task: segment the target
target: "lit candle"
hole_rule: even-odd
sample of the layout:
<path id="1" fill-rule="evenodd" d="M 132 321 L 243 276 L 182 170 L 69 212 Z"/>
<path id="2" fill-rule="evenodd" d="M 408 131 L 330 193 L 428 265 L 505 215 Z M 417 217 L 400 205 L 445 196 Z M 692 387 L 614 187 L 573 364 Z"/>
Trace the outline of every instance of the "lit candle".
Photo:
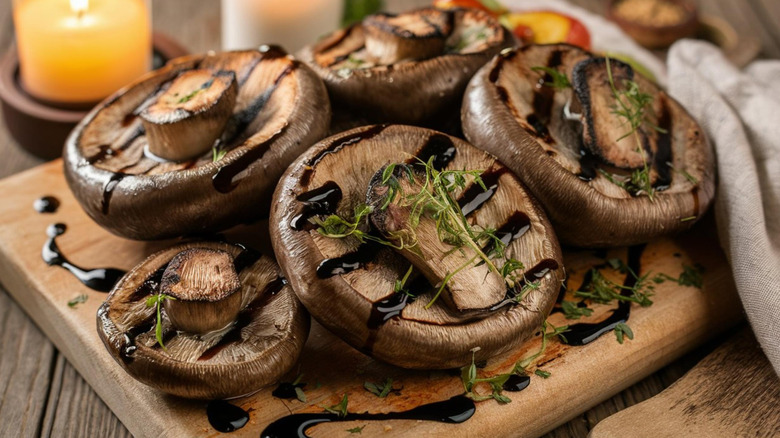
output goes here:
<path id="1" fill-rule="evenodd" d="M 343 0 L 222 0 L 222 46 L 224 50 L 246 49 L 256 47 L 262 44 L 278 44 L 290 52 L 294 52 L 315 41 L 324 34 L 334 30 L 339 26 L 343 12 Z"/>
<path id="2" fill-rule="evenodd" d="M 150 18 L 146 0 L 15 0 L 14 15 L 22 85 L 28 93 L 41 100 L 69 104 L 81 104 L 99 101 L 130 82 L 150 69 L 152 51 Z"/>

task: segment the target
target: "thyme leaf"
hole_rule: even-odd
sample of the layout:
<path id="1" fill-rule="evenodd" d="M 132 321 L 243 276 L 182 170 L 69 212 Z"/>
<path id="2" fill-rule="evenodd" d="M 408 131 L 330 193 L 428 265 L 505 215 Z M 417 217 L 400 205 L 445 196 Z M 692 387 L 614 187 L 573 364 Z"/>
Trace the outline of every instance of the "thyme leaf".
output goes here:
<path id="1" fill-rule="evenodd" d="M 67 302 L 68 307 L 73 308 L 77 307 L 78 305 L 86 302 L 88 298 L 89 297 L 85 294 L 80 294 L 75 297 Z"/>
<path id="2" fill-rule="evenodd" d="M 621 322 L 615 326 L 614 330 L 618 343 L 623 344 L 624 342 L 624 336 L 630 340 L 634 339 L 633 333 L 630 327 L 626 323 Z"/>
<path id="3" fill-rule="evenodd" d="M 162 305 L 165 300 L 176 300 L 176 298 L 162 293 L 158 293 L 147 298 L 146 303 L 147 307 L 156 307 L 156 313 L 155 336 L 158 343 L 163 350 L 167 351 L 167 349 L 163 343 L 162 318 L 161 313 L 161 309 Z"/>
<path id="4" fill-rule="evenodd" d="M 391 391 L 393 391 L 393 379 L 388 377 L 384 381 L 381 385 L 368 381 L 364 382 L 364 389 L 380 398 L 384 398 L 388 396 Z"/>
<path id="5" fill-rule="evenodd" d="M 561 308 L 563 312 L 566 319 L 573 320 L 580 319 L 582 316 L 586 317 L 590 316 L 593 312 L 593 310 L 586 306 L 580 306 L 577 302 L 569 301 L 563 301 L 561 304 Z"/>
<path id="6" fill-rule="evenodd" d="M 348 401 L 348 397 L 346 393 L 343 396 L 339 404 L 334 405 L 329 407 L 323 407 L 324 410 L 332 414 L 336 414 L 340 417 L 346 417 L 347 413 Z"/>
<path id="7" fill-rule="evenodd" d="M 573 87 L 566 75 L 558 70 L 557 69 L 545 66 L 535 66 L 530 69 L 539 73 L 543 73 L 550 76 L 553 82 L 544 82 L 543 84 L 546 86 L 551 87 L 558 91 L 560 91 Z"/>

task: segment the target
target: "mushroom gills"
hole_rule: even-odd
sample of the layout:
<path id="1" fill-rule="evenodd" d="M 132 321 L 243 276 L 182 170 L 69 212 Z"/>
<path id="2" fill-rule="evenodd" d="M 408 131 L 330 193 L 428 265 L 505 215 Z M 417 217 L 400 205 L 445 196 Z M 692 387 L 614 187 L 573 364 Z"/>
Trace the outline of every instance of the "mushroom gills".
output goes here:
<path id="1" fill-rule="evenodd" d="M 398 252 L 413 264 L 428 280 L 431 284 L 439 287 L 444 284 L 441 295 L 451 309 L 460 312 L 483 310 L 501 301 L 506 294 L 507 287 L 502 277 L 485 263 L 479 263 L 480 257 L 476 250 L 466 245 L 458 246 L 442 241 L 436 220 L 420 211 L 420 206 L 409 205 L 403 200 L 407 194 L 420 192 L 429 189 L 421 184 L 420 179 L 425 178 L 419 166 L 397 166 L 392 169 L 392 173 L 399 185 L 394 189 L 383 180 L 388 168 L 385 166 L 376 173 L 370 182 L 367 197 L 367 204 L 374 208 L 370 218 L 372 223 L 379 233 L 399 247 Z"/>
<path id="2" fill-rule="evenodd" d="M 659 136 L 644 127 L 650 125 L 643 122 L 655 117 L 653 112 L 640 113 L 643 109 L 627 99 L 640 99 L 647 95 L 644 90 L 640 90 L 634 81 L 634 72 L 631 66 L 616 59 L 592 58 L 581 61 L 574 67 L 572 75 L 572 84 L 582 109 L 581 118 L 583 128 L 582 137 L 585 148 L 606 163 L 620 169 L 632 170 L 641 168 L 651 163 L 658 147 Z M 634 129 L 629 118 L 640 117 L 642 124 Z M 619 98 L 631 114 L 626 114 L 619 104 Z"/>
<path id="3" fill-rule="evenodd" d="M 377 14 L 367 17 L 363 22 L 363 27 L 365 34 L 365 46 L 368 53 L 379 65 L 389 65 L 402 60 L 419 60 L 431 58 L 443 53 L 446 41 L 453 28 L 453 15 L 449 12 L 432 8 L 420 10 L 416 13 L 409 13 L 397 15 L 383 14 Z"/>
<path id="4" fill-rule="evenodd" d="M 158 97 L 156 101 L 142 111 L 140 115 L 148 140 L 148 150 L 151 154 L 164 160 L 175 161 L 182 161 L 198 157 L 210 150 L 223 131 L 232 113 L 238 91 L 236 76 L 233 71 L 220 71 L 214 72 L 204 69 L 186 71 L 178 75 Z"/>
<path id="5" fill-rule="evenodd" d="M 235 320 L 240 310 L 242 301 L 240 290 L 241 285 L 234 264 L 233 258 L 225 251 L 202 248 L 191 248 L 178 253 L 169 263 L 162 276 L 160 287 L 161 293 L 173 298 L 164 301 L 165 310 L 175 329 L 197 334 L 202 334 L 224 328 Z"/>

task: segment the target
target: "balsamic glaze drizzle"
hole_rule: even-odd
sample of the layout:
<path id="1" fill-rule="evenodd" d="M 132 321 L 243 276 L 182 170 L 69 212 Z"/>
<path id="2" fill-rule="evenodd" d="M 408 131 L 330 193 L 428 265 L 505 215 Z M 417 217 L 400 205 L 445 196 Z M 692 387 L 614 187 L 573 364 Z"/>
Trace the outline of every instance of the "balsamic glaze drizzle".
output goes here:
<path id="1" fill-rule="evenodd" d="M 245 426 L 249 419 L 249 413 L 243 409 L 228 402 L 223 400 L 216 400 L 208 403 L 206 410 L 209 422 L 214 429 L 222 433 L 228 433 L 239 429 Z"/>
<path id="2" fill-rule="evenodd" d="M 546 142 L 550 144 L 553 140 L 547 127 L 551 116 L 554 101 L 555 89 L 545 84 L 553 82 L 552 75 L 547 71 L 542 78 L 540 78 L 532 101 L 533 113 L 526 117 L 527 121 L 531 124 L 536 134 Z M 563 52 L 556 50 L 551 53 L 547 63 L 548 68 L 555 69 L 561 65 Z"/>
<path id="3" fill-rule="evenodd" d="M 289 400 L 297 398 L 296 388 L 304 388 L 306 385 L 306 383 L 297 383 L 293 384 L 292 382 L 282 382 L 273 390 L 271 395 L 276 398 Z"/>
<path id="4" fill-rule="evenodd" d="M 317 154 L 306 162 L 305 169 L 300 178 L 300 183 L 303 187 L 308 185 L 314 168 L 325 156 L 339 151 L 343 148 L 372 138 L 380 134 L 388 125 L 375 125 L 366 129 L 339 137 L 333 140 Z"/>
<path id="5" fill-rule="evenodd" d="M 289 226 L 295 230 L 302 230 L 307 226 L 309 218 L 318 215 L 328 215 L 334 213 L 343 196 L 341 189 L 335 181 L 328 181 L 320 187 L 301 194 L 296 199 L 303 204 L 296 215 L 291 220 Z"/>
<path id="6" fill-rule="evenodd" d="M 421 161 L 427 163 L 433 157 L 432 167 L 439 171 L 443 170 L 455 157 L 457 150 L 453 142 L 449 136 L 437 133 L 431 135 L 421 149 L 416 153 L 416 157 Z M 408 163 L 413 164 L 419 163 L 418 159 L 411 159 Z"/>
<path id="7" fill-rule="evenodd" d="M 498 181 L 501 175 L 507 173 L 507 168 L 502 166 L 498 168 L 494 167 L 483 173 L 480 177 L 487 190 L 484 190 L 479 184 L 473 183 L 463 192 L 458 200 L 458 203 L 464 216 L 468 216 L 483 206 L 494 195 L 498 188 Z"/>
<path id="8" fill-rule="evenodd" d="M 316 271 L 319 278 L 326 279 L 334 276 L 348 273 L 361 268 L 373 260 L 377 253 L 383 248 L 382 244 L 372 241 L 367 241 L 361 244 L 356 250 L 345 254 L 339 257 L 324 259 L 318 266 Z"/>
<path id="9" fill-rule="evenodd" d="M 109 292 L 120 278 L 125 274 L 125 271 L 113 268 L 106 268 L 84 269 L 70 262 L 61 252 L 56 243 L 56 238 L 64 233 L 67 228 L 65 224 L 58 223 L 50 225 L 47 229 L 48 238 L 44 244 L 42 250 L 42 258 L 50 266 L 59 266 L 67 270 L 79 280 L 83 284 L 91 289 L 100 292 Z"/>
<path id="10" fill-rule="evenodd" d="M 60 206 L 60 202 L 56 197 L 50 196 L 44 196 L 39 198 L 34 201 L 33 206 L 34 210 L 39 213 L 55 213 Z"/>
<path id="11" fill-rule="evenodd" d="M 598 323 L 579 323 L 569 326 L 569 330 L 565 335 L 567 344 L 576 346 L 588 344 L 604 334 L 614 329 L 617 324 L 624 323 L 629 319 L 631 306 L 631 302 L 627 301 L 621 301 L 616 309 L 614 309 L 609 317 Z M 635 273 L 639 276 L 641 268 L 641 257 L 646 245 L 637 245 L 629 248 L 627 265 L 631 269 L 626 275 L 624 282 L 624 287 L 622 294 L 626 296 L 630 295 L 629 290 L 636 285 L 637 279 L 631 272 Z M 590 284 L 591 277 L 586 276 L 583 284 L 579 290 L 587 290 Z M 593 274 L 591 269 L 588 274 Z"/>
<path id="12" fill-rule="evenodd" d="M 127 174 L 121 173 L 113 173 L 103 187 L 103 194 L 101 204 L 101 212 L 106 216 L 109 212 L 109 207 L 113 192 L 118 184 L 119 184 L 126 175 Z"/>
<path id="13" fill-rule="evenodd" d="M 495 234 L 504 245 L 508 245 L 513 241 L 519 238 L 529 230 L 531 226 L 530 218 L 523 212 L 516 211 L 503 225 L 496 230 Z M 486 254 L 490 254 L 494 248 L 494 242 L 490 242 L 482 251 Z"/>
<path id="14" fill-rule="evenodd" d="M 437 422 L 455 424 L 463 423 L 472 417 L 476 410 L 474 402 L 463 395 L 459 395 L 443 401 L 422 405 L 407 411 L 380 414 L 362 413 L 348 413 L 343 417 L 336 414 L 326 413 L 316 413 L 294 414 L 283 417 L 267 426 L 261 434 L 261 438 L 270 438 L 293 437 L 304 438 L 308 437 L 306 431 L 317 424 L 333 422 L 362 421 L 413 420 L 433 421 Z"/>
<path id="15" fill-rule="evenodd" d="M 524 375 L 512 374 L 502 386 L 503 391 L 518 392 L 523 390 L 530 385 L 530 376 Z"/>

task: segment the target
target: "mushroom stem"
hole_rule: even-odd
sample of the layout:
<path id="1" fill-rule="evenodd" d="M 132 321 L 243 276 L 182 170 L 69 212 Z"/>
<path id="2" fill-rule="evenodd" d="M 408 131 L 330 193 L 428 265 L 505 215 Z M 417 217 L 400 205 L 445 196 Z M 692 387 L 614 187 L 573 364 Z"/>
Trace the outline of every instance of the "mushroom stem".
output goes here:
<path id="1" fill-rule="evenodd" d="M 161 293 L 176 299 L 164 301 L 164 308 L 173 326 L 179 330 L 200 334 L 222 329 L 236 319 L 241 306 L 240 282 L 231 256 L 226 251 L 202 248 L 192 248 L 179 253 L 171 260 L 163 274 L 160 287 Z"/>
<path id="2" fill-rule="evenodd" d="M 224 129 L 232 113 L 238 91 L 235 73 L 231 71 L 220 71 L 213 73 L 208 70 L 191 70 L 180 74 L 160 96 L 155 102 L 141 113 L 141 119 L 147 135 L 149 152 L 155 156 L 172 161 L 181 161 L 197 157 L 210 150 Z"/>
<path id="3" fill-rule="evenodd" d="M 392 64 L 400 60 L 409 59 L 419 60 L 431 58 L 443 54 L 447 38 L 452 31 L 451 14 L 437 9 L 425 9 L 417 12 L 398 15 L 378 14 L 367 17 L 363 23 L 366 37 L 365 44 L 367 50 L 379 64 Z"/>
<path id="4" fill-rule="evenodd" d="M 442 239 L 437 221 L 425 214 L 417 215 L 423 207 L 419 205 L 408 205 L 403 199 L 387 202 L 388 186 L 382 184 L 383 168 L 372 179 L 368 194 L 368 203 L 375 207 L 371 217 L 372 223 L 384 236 L 400 246 L 399 252 L 421 271 L 431 284 L 438 285 L 442 297 L 450 308 L 459 312 L 464 312 L 488 308 L 505 297 L 507 287 L 505 281 L 489 258 L 470 235 L 470 231 L 460 216 L 450 221 L 456 228 L 455 232 L 463 242 L 463 246 L 453 246 Z M 398 178 L 401 193 L 408 194 L 431 189 L 409 181 L 405 175 Z M 446 209 L 451 207 L 443 206 L 444 210 L 441 214 L 449 214 Z M 453 208 L 459 208 L 456 204 Z"/>

